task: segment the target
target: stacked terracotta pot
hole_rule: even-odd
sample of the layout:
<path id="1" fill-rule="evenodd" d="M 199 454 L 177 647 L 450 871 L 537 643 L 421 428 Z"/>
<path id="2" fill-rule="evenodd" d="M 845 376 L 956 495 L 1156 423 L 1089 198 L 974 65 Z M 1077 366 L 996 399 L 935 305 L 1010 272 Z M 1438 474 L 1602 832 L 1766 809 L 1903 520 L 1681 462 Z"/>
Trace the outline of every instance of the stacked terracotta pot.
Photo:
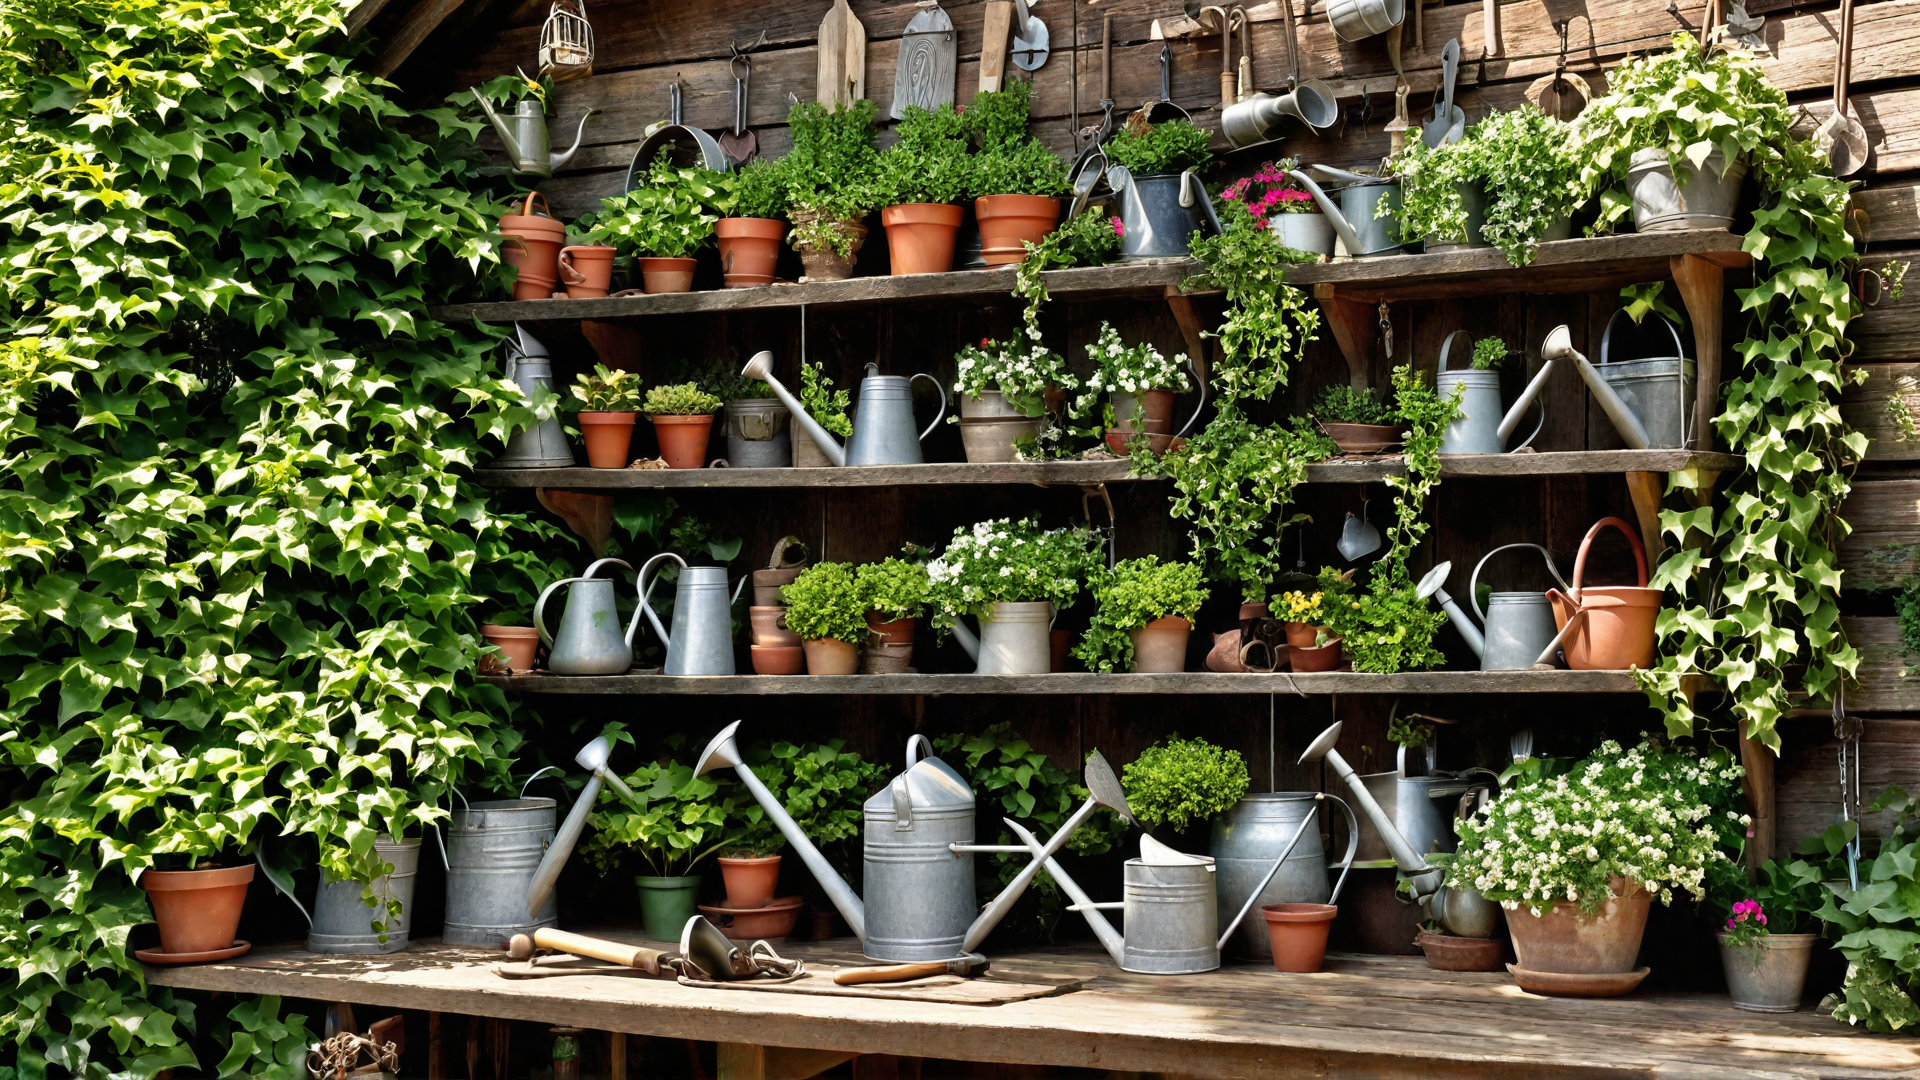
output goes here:
<path id="1" fill-rule="evenodd" d="M 762 857 L 718 858 L 727 894 L 725 905 L 700 905 L 699 910 L 729 938 L 738 941 L 783 939 L 792 933 L 804 904 L 803 896 L 776 897 L 781 855 Z"/>
<path id="2" fill-rule="evenodd" d="M 866 674 L 895 674 L 910 671 L 917 619 L 912 617 L 890 621 L 883 613 L 871 611 L 867 613 L 868 641 L 862 653 L 861 673 Z"/>
<path id="3" fill-rule="evenodd" d="M 753 571 L 754 604 L 749 608 L 751 642 L 750 647 L 752 666 L 757 675 L 797 675 L 806 673 L 805 653 L 799 636 L 786 628 L 784 619 L 787 609 L 781 600 L 780 590 L 796 578 L 803 567 L 765 568 Z"/>
<path id="4" fill-rule="evenodd" d="M 504 239 L 501 254 L 503 260 L 518 271 L 513 295 L 514 300 L 550 299 L 558 286 L 560 277 L 559 258 L 565 243 L 565 226 L 553 216 L 543 195 L 532 191 L 523 199 L 518 212 L 503 215 L 500 220 L 500 231 Z M 575 249 L 577 253 L 591 249 Z"/>

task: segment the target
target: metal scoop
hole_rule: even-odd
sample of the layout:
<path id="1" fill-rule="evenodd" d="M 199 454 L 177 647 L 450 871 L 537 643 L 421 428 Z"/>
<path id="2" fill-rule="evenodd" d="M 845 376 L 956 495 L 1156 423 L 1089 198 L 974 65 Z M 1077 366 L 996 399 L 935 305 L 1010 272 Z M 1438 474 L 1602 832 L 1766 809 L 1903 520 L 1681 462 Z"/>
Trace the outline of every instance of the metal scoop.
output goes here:
<path id="1" fill-rule="evenodd" d="M 1383 542 L 1380 532 L 1366 517 L 1367 499 L 1363 497 L 1363 508 L 1358 516 L 1350 512 L 1346 515 L 1337 549 L 1344 559 L 1353 562 L 1379 549 Z"/>
<path id="2" fill-rule="evenodd" d="M 1458 39 L 1451 39 L 1442 51 L 1443 80 L 1442 87 L 1442 100 L 1436 104 L 1430 119 L 1422 132 L 1422 140 L 1430 148 L 1436 148 L 1444 144 L 1458 141 L 1463 137 L 1465 124 L 1465 111 L 1452 103 L 1461 51 Z"/>
<path id="3" fill-rule="evenodd" d="M 1839 17 L 1840 21 L 1832 114 L 1815 131 L 1816 144 L 1827 146 L 1835 175 L 1843 177 L 1858 171 L 1864 164 L 1870 151 L 1867 134 L 1861 122 L 1849 114 L 1848 99 L 1854 31 L 1854 0 L 1842 0 Z"/>
<path id="4" fill-rule="evenodd" d="M 734 79 L 734 120 L 732 128 L 722 134 L 717 141 L 727 157 L 735 166 L 743 165 L 757 154 L 757 134 L 747 126 L 747 106 L 752 65 L 747 55 L 736 53 L 731 60 L 730 69 Z"/>

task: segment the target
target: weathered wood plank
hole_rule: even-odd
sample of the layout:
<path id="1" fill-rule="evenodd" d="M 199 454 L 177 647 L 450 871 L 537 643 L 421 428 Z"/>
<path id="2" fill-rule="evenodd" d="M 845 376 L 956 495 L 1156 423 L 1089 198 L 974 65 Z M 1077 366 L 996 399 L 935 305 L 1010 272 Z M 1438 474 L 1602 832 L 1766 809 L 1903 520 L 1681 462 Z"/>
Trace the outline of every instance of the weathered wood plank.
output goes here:
<path id="1" fill-rule="evenodd" d="M 393 74 L 449 15 L 462 6 L 463 0 L 421 0 L 418 4 L 404 16 L 394 30 L 384 39 L 369 68 L 375 75 L 383 77 Z"/>
<path id="2" fill-rule="evenodd" d="M 1869 238 L 1874 244 L 1920 239 L 1920 185 L 1898 182 L 1880 186 L 1870 187 L 1854 194 L 1854 206 L 1866 211 L 1870 218 Z M 1871 265 L 1872 257 L 1866 261 Z"/>
<path id="3" fill-rule="evenodd" d="M 1497 249 L 1487 248 L 1445 253 L 1338 260 L 1300 266 L 1289 271 L 1288 282 L 1301 286 L 1333 285 L 1343 294 L 1364 301 L 1504 293 L 1549 294 L 1594 291 L 1617 281 L 1635 282 L 1667 279 L 1670 257 L 1703 254 L 1726 266 L 1744 266 L 1749 260 L 1741 248 L 1745 238 L 1720 230 L 1689 230 L 1575 239 L 1540 244 L 1535 261 L 1525 268 L 1514 268 Z"/>
<path id="4" fill-rule="evenodd" d="M 1840 543 L 1839 564 L 1845 574 L 1844 589 L 1891 588 L 1920 572 L 1920 479 L 1857 478 L 1839 513 L 1853 531 Z"/>
<path id="5" fill-rule="evenodd" d="M 1848 325 L 1847 336 L 1854 349 L 1848 360 L 1857 363 L 1873 363 L 1904 360 L 1920 360 L 1920 288 L 1911 294 L 1904 292 L 1899 300 L 1884 296 L 1879 305 L 1864 312 Z M 1912 250 L 1874 250 L 1860 258 L 1864 269 L 1880 270 L 1892 262 L 1920 260 L 1920 253 Z"/>
<path id="6" fill-rule="evenodd" d="M 1804 839 L 1821 836 L 1828 827 L 1841 821 L 1838 785 L 1838 744 L 1825 717 L 1795 721 L 1783 741 L 1783 752 L 1777 764 L 1777 818 L 1779 831 L 1776 853 L 1783 856 L 1795 853 Z M 1861 797 L 1864 811 L 1888 785 L 1898 784 L 1909 791 L 1920 790 L 1920 720 L 1875 718 L 1862 721 L 1864 728 L 1860 741 Z M 1883 815 L 1867 815 L 1863 826 L 1867 831 L 1882 833 L 1892 823 Z"/>
<path id="7" fill-rule="evenodd" d="M 1169 674 L 1109 674 L 1075 673 L 1036 675 L 918 674 L 833 676 L 667 676 L 656 674 L 575 677 L 544 675 L 489 677 L 498 687 L 527 693 L 657 695 L 864 695 L 1023 694 L 1069 695 L 1146 694 L 1397 694 L 1638 693 L 1634 678 L 1628 671 L 1562 671 L 1458 671 L 1412 672 L 1389 675 L 1342 672 L 1302 674 L 1224 674 L 1204 671 Z"/>
<path id="8" fill-rule="evenodd" d="M 1905 652 L 1897 619 L 1890 617 L 1851 617 L 1840 620 L 1847 639 L 1859 652 L 1858 686 L 1847 689 L 1846 704 L 1850 712 L 1920 714 L 1920 677 L 1909 676 L 1915 660 Z"/>
<path id="9" fill-rule="evenodd" d="M 1848 424 L 1868 437 L 1867 461 L 1900 462 L 1920 460 L 1920 433 L 1902 422 L 1895 410 L 1903 410 L 1909 420 L 1920 423 L 1920 363 L 1863 364 L 1866 379 L 1862 384 L 1847 387 L 1843 393 L 1840 406 L 1841 415 Z M 1920 342 L 1908 348 L 1920 354 Z M 1899 404 L 1889 407 L 1897 397 Z"/>

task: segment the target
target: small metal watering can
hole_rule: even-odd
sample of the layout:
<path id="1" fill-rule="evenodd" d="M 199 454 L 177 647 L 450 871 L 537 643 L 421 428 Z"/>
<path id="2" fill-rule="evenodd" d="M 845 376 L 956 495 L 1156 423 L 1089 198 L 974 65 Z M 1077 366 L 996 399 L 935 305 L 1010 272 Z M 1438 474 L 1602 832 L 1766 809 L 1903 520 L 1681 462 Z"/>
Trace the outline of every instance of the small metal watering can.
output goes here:
<path id="1" fill-rule="evenodd" d="M 1037 875 L 1100 804 L 1131 818 L 1120 783 L 1098 751 L 1089 756 L 1085 777 L 1091 795 L 1025 867 L 983 910 L 975 902 L 974 853 L 1026 852 L 1025 848 L 975 844 L 975 793 L 953 768 L 932 755 L 932 744 L 923 734 L 908 739 L 905 771 L 863 804 L 865 901 L 851 889 L 741 757 L 735 738 L 738 721 L 723 729 L 705 748 L 694 770 L 697 776 L 719 767 L 731 767 L 790 844 L 863 944 L 864 954 L 875 959 L 902 962 L 942 961 L 974 953 Z"/>
<path id="2" fill-rule="evenodd" d="M 1436 393 L 1443 399 L 1450 397 L 1457 388 L 1463 388 L 1459 413 L 1443 434 L 1439 454 L 1494 454 L 1517 451 L 1530 445 L 1544 427 L 1546 408 L 1544 400 L 1540 400 L 1540 419 L 1532 433 L 1512 451 L 1505 450 L 1505 442 L 1517 427 L 1529 407 L 1536 401 L 1552 370 L 1553 361 L 1545 358 L 1539 370 L 1511 407 L 1502 415 L 1499 371 L 1490 370 L 1447 370 L 1451 342 L 1465 332 L 1457 329 L 1443 341 L 1436 378 Z"/>
<path id="3" fill-rule="evenodd" d="M 1540 349 L 1543 360 L 1572 357 L 1582 377 L 1628 447 L 1634 449 L 1686 447 L 1690 436 L 1693 363 L 1683 356 L 1608 364 L 1608 341 L 1612 327 L 1611 319 L 1601 342 L 1604 374 L 1573 346 L 1569 329 L 1564 324 L 1551 331 Z M 1681 352 L 1678 335 L 1674 332 L 1676 352 Z"/>
<path id="4" fill-rule="evenodd" d="M 1453 852 L 1458 840 L 1450 820 L 1457 815 L 1445 800 L 1455 800 L 1462 806 L 1468 805 L 1479 791 L 1492 791 L 1492 780 L 1474 780 L 1473 773 L 1494 774 L 1478 769 L 1457 773 L 1437 770 L 1437 747 L 1431 739 L 1426 747 L 1424 773 L 1409 770 L 1407 747 L 1398 748 L 1395 770 L 1358 777 L 1409 847 L 1422 855 Z M 1362 866 L 1393 860 L 1384 835 L 1369 820 L 1360 826 L 1360 849 L 1358 857 Z"/>
<path id="5" fill-rule="evenodd" d="M 878 364 L 867 364 L 854 414 L 854 432 L 844 449 L 771 373 L 772 352 L 763 350 L 751 357 L 742 375 L 765 382 L 790 413 L 795 422 L 835 466 L 924 464 L 921 442 L 942 420 L 947 400 L 938 380 L 925 372 L 906 377 L 878 375 Z M 928 379 L 940 395 L 940 409 L 932 423 L 916 433 L 910 382 L 922 378 Z"/>
<path id="6" fill-rule="evenodd" d="M 511 123 L 496 112 L 480 89 L 472 88 L 471 93 L 493 126 L 512 161 L 512 169 L 515 174 L 547 177 L 568 164 L 580 148 L 586 122 L 599 112 L 598 108 L 591 109 L 581 117 L 573 146 L 563 153 L 552 153 L 544 104 L 535 97 L 524 98 L 518 102 Z"/>
<path id="7" fill-rule="evenodd" d="M 959 618 L 952 627 L 955 639 L 976 665 L 976 674 L 1047 674 L 1051 669 L 1051 626 L 1056 613 L 1050 601 L 1002 602 L 992 604 L 989 615 L 980 619 L 981 632 L 977 637 Z"/>
<path id="8" fill-rule="evenodd" d="M 1372 177 L 1315 164 L 1310 168 L 1340 183 L 1337 202 L 1303 171 L 1291 170 L 1286 174 L 1311 193 L 1350 256 L 1363 257 L 1398 254 L 1405 245 L 1397 236 L 1401 191 L 1398 179 Z M 1389 207 L 1385 216 L 1376 216 L 1383 201 Z"/>
<path id="9" fill-rule="evenodd" d="M 556 414 L 541 420 L 534 426 L 511 435 L 504 453 L 491 462 L 492 468 L 545 468 L 572 467 L 576 462 Z M 550 356 L 545 346 L 517 322 L 514 334 L 505 340 L 506 366 L 504 378 L 515 383 L 530 404 L 537 396 L 550 395 L 552 391 L 552 370 Z"/>
<path id="10" fill-rule="evenodd" d="M 1306 813 L 1283 850 L 1248 895 L 1225 930 L 1218 934 L 1218 898 L 1214 858 L 1180 853 L 1143 834 L 1140 857 L 1123 864 L 1123 901 L 1098 904 L 1050 857 L 1046 869 L 1073 902 L 1067 909 L 1081 912 L 1100 941 L 1123 971 L 1156 974 L 1192 974 L 1218 969 L 1221 953 L 1300 841 L 1317 823 L 1317 814 Z M 1349 847 L 1345 863 L 1350 866 L 1358 832 L 1352 809 L 1335 796 L 1313 793 L 1314 800 L 1326 798 L 1338 802 L 1349 818 Z M 1005 822 L 1037 857 L 1042 851 L 1038 840 L 1017 822 Z M 1115 929 L 1103 913 L 1106 909 L 1123 911 L 1124 933 Z M 1345 867 L 1328 903 L 1335 903 L 1346 879 Z"/>
<path id="11" fill-rule="evenodd" d="M 1480 670 L 1524 670 L 1532 667 L 1557 631 L 1550 602 L 1542 591 L 1492 591 L 1483 610 L 1478 600 L 1477 577 L 1488 560 L 1501 552 L 1520 547 L 1540 552 L 1551 576 L 1564 589 L 1570 589 L 1545 548 L 1531 543 L 1514 543 L 1493 549 L 1476 564 L 1469 583 L 1469 598 L 1479 619 L 1478 627 L 1443 589 L 1436 594 L 1451 622 L 1471 650 L 1480 658 Z"/>
<path id="12" fill-rule="evenodd" d="M 620 628 L 613 580 L 594 576 L 601 567 L 612 564 L 632 573 L 632 567 L 622 559 L 606 558 L 592 563 L 581 577 L 563 579 L 547 586 L 536 601 L 533 621 L 543 643 L 549 646 L 548 670 L 561 675 L 619 675 L 632 667 L 632 641 L 641 613 L 637 609 L 623 634 Z M 553 592 L 562 586 L 569 586 L 558 635 L 550 635 L 543 617 L 543 607 Z"/>
<path id="13" fill-rule="evenodd" d="M 1188 255 L 1191 235 L 1204 229 L 1218 236 L 1223 230 L 1204 185 L 1196 171 L 1136 177 L 1122 165 L 1108 165 L 1105 174 L 1107 185 L 1119 199 L 1118 213 L 1122 223 L 1121 261 L 1182 257 Z"/>
<path id="14" fill-rule="evenodd" d="M 643 565 L 638 583 L 642 595 L 639 613 L 643 612 L 668 649 L 662 673 L 675 676 L 735 675 L 731 606 L 736 603 L 749 577 L 743 576 L 729 595 L 727 573 L 725 567 L 691 566 L 675 552 L 661 552 Z M 666 558 L 680 564 L 675 596 L 671 636 L 648 601 L 647 575 L 655 565 Z"/>
<path id="15" fill-rule="evenodd" d="M 1232 104 L 1223 103 L 1221 131 L 1231 147 L 1240 149 L 1277 139 L 1286 117 L 1297 119 L 1311 131 L 1317 133 L 1333 125 L 1340 118 L 1337 99 L 1332 86 L 1318 79 L 1301 80 L 1299 59 L 1300 49 L 1293 11 L 1290 5 L 1283 9 L 1289 58 L 1288 93 L 1278 96 L 1256 91 L 1248 94 L 1245 86 Z M 1240 23 L 1243 33 L 1247 23 Z M 1243 64 L 1250 59 L 1243 54 Z"/>

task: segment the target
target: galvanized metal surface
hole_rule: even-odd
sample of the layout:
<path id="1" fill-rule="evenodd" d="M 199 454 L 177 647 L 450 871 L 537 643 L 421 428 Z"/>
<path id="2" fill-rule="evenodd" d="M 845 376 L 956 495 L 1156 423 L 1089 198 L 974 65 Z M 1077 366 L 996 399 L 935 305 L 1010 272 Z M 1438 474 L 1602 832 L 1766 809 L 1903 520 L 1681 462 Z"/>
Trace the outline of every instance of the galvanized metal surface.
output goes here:
<path id="1" fill-rule="evenodd" d="M 1160 974 L 1188 974 L 1214 970 L 1220 966 L 1218 938 L 1218 903 L 1213 862 L 1183 865 L 1149 865 L 1137 858 L 1126 862 L 1123 872 L 1124 949 L 1119 965 L 1126 971 Z"/>
<path id="2" fill-rule="evenodd" d="M 735 675 L 731 605 L 739 590 L 730 595 L 726 567 L 689 566 L 678 554 L 662 551 L 643 565 L 638 581 L 642 596 L 639 613 L 643 613 L 668 647 L 662 672 L 671 676 Z M 663 559 L 671 559 L 681 565 L 676 585 L 672 632 L 667 630 L 646 598 L 648 573 Z"/>
<path id="3" fill-rule="evenodd" d="M 535 97 L 522 98 L 510 120 L 496 112 L 485 95 L 476 88 L 470 91 L 499 136 L 512 162 L 512 171 L 518 174 L 546 178 L 567 166 L 580 148 L 586 122 L 600 112 L 598 108 L 589 109 L 580 119 L 572 146 L 563 153 L 552 154 L 544 104 Z"/>
<path id="4" fill-rule="evenodd" d="M 1134 177 L 1124 166 L 1112 165 L 1106 171 L 1107 183 L 1119 198 L 1119 215 L 1122 221 L 1121 256 L 1123 261 L 1183 257 L 1188 254 L 1191 237 L 1197 231 L 1207 230 L 1216 235 L 1222 230 L 1203 184 L 1194 172 Z"/>
<path id="5" fill-rule="evenodd" d="M 895 120 L 905 118 L 907 107 L 916 106 L 931 111 L 955 101 L 957 57 L 957 45 L 954 25 L 948 13 L 937 5 L 917 13 L 905 27 L 899 47 L 893 100 L 889 115 Z"/>
<path id="6" fill-rule="evenodd" d="M 967 461 L 971 463 L 997 463 L 1016 461 L 1015 443 L 1019 440 L 1036 437 L 1044 425 L 1045 417 L 1027 417 L 1012 406 L 1000 391 L 989 388 L 978 397 L 964 396 L 959 397 L 960 432 Z"/>
<path id="7" fill-rule="evenodd" d="M 526 890 L 556 830 L 556 802 L 548 798 L 525 798 L 474 803 L 453 811 L 447 833 L 447 872 L 445 922 L 442 937 L 447 943 L 495 948 L 514 934 L 557 925 L 557 906 L 551 895 L 536 918 L 526 915 Z"/>
<path id="8" fill-rule="evenodd" d="M 1637 151 L 1630 159 L 1627 181 L 1631 192 L 1636 230 L 1642 232 L 1696 229 L 1730 229 L 1747 165 L 1744 159 L 1736 160 L 1722 172 L 1726 157 L 1716 148 L 1697 169 L 1684 158 L 1679 168 L 1686 181 L 1678 184 L 1664 147 Z"/>
<path id="9" fill-rule="evenodd" d="M 1237 912 L 1305 819 L 1317 817 L 1316 792 L 1277 792 L 1250 794 L 1214 820 L 1209 850 L 1216 862 L 1218 902 L 1223 910 Z M 1278 903 L 1327 903 L 1331 892 L 1324 846 L 1318 828 L 1310 827 L 1274 877 L 1261 892 L 1256 906 Z M 1264 921 L 1243 921 L 1226 947 L 1236 957 L 1271 961 L 1271 943 Z"/>
<path id="10" fill-rule="evenodd" d="M 790 414 L 778 398 L 753 398 L 732 400 L 726 404 L 726 462 L 731 468 L 786 468 L 794 463 L 790 431 Z"/>
<path id="11" fill-rule="evenodd" d="M 1342 40 L 1354 41 L 1385 32 L 1402 23 L 1405 17 L 1405 0 L 1328 0 L 1326 13 L 1336 33 Z"/>
<path id="12" fill-rule="evenodd" d="M 1357 257 L 1398 254 L 1404 246 L 1397 234 L 1401 193 L 1398 182 L 1361 177 L 1350 180 L 1337 189 L 1338 201 L 1303 171 L 1291 170 L 1289 177 L 1302 184 L 1314 197 L 1348 255 Z M 1376 216 L 1376 209 L 1383 200 L 1391 204 L 1389 212 L 1383 216 Z M 1352 176 L 1335 170 L 1328 175 Z M 1329 171 L 1317 166 L 1324 174 Z"/>
<path id="13" fill-rule="evenodd" d="M 762 351 L 751 358 L 741 374 L 765 381 L 802 431 L 835 466 L 924 464 L 921 442 L 945 416 L 946 396 L 938 380 L 924 372 L 907 377 L 877 375 L 877 365 L 869 364 L 853 412 L 853 434 L 845 447 L 819 424 L 771 372 L 772 352 Z M 940 396 L 940 407 L 933 421 L 923 430 L 917 430 L 911 394 L 911 380 L 926 378 Z"/>
<path id="14" fill-rule="evenodd" d="M 953 629 L 956 640 L 976 663 L 976 674 L 1015 675 L 1049 673 L 1051 666 L 1051 626 L 1055 610 L 1048 601 L 993 604 L 988 615 L 980 619 L 980 632 L 977 637 L 961 620 L 956 620 Z"/>
<path id="15" fill-rule="evenodd" d="M 536 601 L 533 620 L 543 642 L 549 646 L 548 670 L 560 675 L 618 675 L 632 667 L 632 640 L 641 613 L 637 609 L 623 634 L 615 602 L 615 581 L 594 575 L 601 567 L 611 564 L 632 571 L 631 565 L 617 559 L 600 559 L 589 566 L 582 577 L 562 579 L 547 586 Z M 567 586 L 559 633 L 550 635 L 544 615 L 544 606 L 555 590 Z"/>
<path id="16" fill-rule="evenodd" d="M 1646 449 L 1671 449 L 1691 445 L 1695 382 L 1695 361 L 1687 356 L 1676 327 L 1663 316 L 1655 315 L 1670 333 L 1674 347 L 1672 355 L 1615 361 L 1611 354 L 1611 333 L 1624 308 L 1612 316 L 1603 332 L 1600 361 L 1594 368 L 1605 389 L 1617 396 L 1618 402 L 1638 420 L 1646 438 Z M 1593 387 L 1597 396 L 1603 392 L 1600 387 Z"/>
<path id="17" fill-rule="evenodd" d="M 1497 454 L 1517 451 L 1531 444 L 1543 429 L 1546 419 L 1545 401 L 1539 396 L 1552 370 L 1552 363 L 1544 363 L 1510 409 L 1503 405 L 1500 374 L 1497 370 L 1449 369 L 1450 350 L 1454 340 L 1466 332 L 1455 330 L 1443 341 L 1436 378 L 1436 392 L 1443 398 L 1451 397 L 1457 389 L 1461 395 L 1459 412 L 1444 432 L 1439 453 L 1444 455 L 1467 454 Z M 1505 445 L 1507 438 L 1518 426 L 1526 411 L 1537 400 L 1539 404 L 1539 421 L 1524 441 L 1509 450 Z"/>
<path id="18" fill-rule="evenodd" d="M 1288 213 L 1273 215 L 1269 220 L 1269 230 L 1275 234 L 1283 246 L 1294 250 L 1331 257 L 1337 236 L 1332 225 L 1324 213 Z"/>
<path id="19" fill-rule="evenodd" d="M 331 881 L 323 868 L 307 945 L 310 952 L 342 954 L 380 954 L 401 951 L 408 946 L 421 840 L 395 841 L 382 839 L 375 842 L 376 855 L 394 868 L 390 874 L 374 880 L 370 886 L 380 906 L 372 909 L 362 902 L 363 883 L 350 881 Z M 397 901 L 402 909 L 395 917 L 385 905 Z M 372 925 L 377 917 L 383 928 L 377 933 Z"/>
<path id="20" fill-rule="evenodd" d="M 509 437 L 505 452 L 490 463 L 493 468 L 544 468 L 573 466 L 576 460 L 556 415 L 545 419 L 532 427 L 516 432 Z M 550 355 L 543 344 L 516 323 L 515 334 L 505 339 L 506 367 L 504 378 L 514 383 L 529 402 L 552 393 L 552 369 Z"/>

